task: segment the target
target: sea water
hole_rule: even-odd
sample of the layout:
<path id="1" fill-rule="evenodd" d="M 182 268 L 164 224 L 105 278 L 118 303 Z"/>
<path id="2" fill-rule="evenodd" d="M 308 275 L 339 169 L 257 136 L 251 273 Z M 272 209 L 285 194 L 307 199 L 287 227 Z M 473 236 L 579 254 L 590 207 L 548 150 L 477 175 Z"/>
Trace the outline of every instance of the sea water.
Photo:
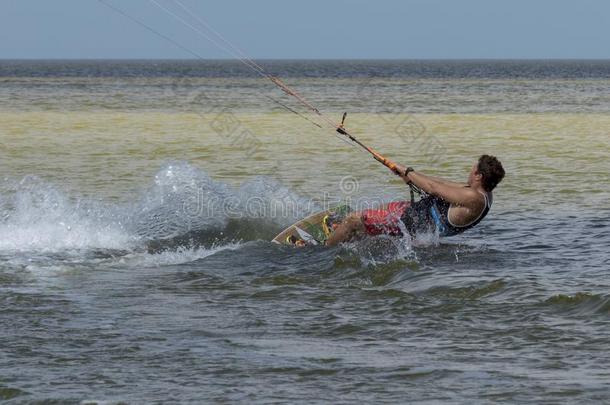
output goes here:
<path id="1" fill-rule="evenodd" d="M 610 275 L 610 162 L 610 63 L 606 61 L 261 61 L 264 66 L 311 101 L 334 122 L 347 112 L 346 126 L 359 139 L 393 160 L 430 174 L 464 182 L 471 166 L 482 153 L 494 154 L 503 162 L 507 175 L 494 193 L 494 204 L 486 220 L 460 237 L 441 239 L 432 234 L 418 241 L 377 237 L 332 248 L 291 249 L 268 242 L 284 227 L 315 211 L 344 202 L 358 210 L 409 197 L 408 188 L 385 168 L 327 128 L 320 128 L 277 104 L 271 97 L 321 125 L 326 124 L 268 82 L 230 61 L 1 61 L 0 78 L 0 399 L 65 403 L 98 402 L 378 402 L 602 402 L 610 399 Z"/>

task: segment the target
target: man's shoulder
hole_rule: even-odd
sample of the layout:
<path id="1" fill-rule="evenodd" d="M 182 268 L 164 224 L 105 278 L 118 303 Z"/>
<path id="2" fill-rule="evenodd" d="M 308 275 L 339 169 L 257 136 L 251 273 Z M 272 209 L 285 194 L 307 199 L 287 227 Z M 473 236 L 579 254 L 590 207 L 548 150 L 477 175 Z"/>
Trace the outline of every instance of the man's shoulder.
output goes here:
<path id="1" fill-rule="evenodd" d="M 477 189 L 472 188 L 469 186 L 465 186 L 465 191 L 463 200 L 462 205 L 467 206 L 471 208 L 479 208 L 485 205 L 486 201 L 485 194 L 481 191 Z"/>

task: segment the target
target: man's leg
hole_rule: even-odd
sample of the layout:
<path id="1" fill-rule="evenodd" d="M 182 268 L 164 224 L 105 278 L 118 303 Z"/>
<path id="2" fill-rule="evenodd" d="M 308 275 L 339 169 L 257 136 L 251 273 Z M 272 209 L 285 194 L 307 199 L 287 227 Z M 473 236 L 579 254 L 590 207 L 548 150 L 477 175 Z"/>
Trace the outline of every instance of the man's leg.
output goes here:
<path id="1" fill-rule="evenodd" d="M 333 232 L 326 241 L 326 246 L 334 246 L 340 243 L 348 240 L 354 237 L 356 234 L 365 232 L 365 227 L 362 220 L 362 215 L 359 211 L 348 215 L 342 222 Z"/>

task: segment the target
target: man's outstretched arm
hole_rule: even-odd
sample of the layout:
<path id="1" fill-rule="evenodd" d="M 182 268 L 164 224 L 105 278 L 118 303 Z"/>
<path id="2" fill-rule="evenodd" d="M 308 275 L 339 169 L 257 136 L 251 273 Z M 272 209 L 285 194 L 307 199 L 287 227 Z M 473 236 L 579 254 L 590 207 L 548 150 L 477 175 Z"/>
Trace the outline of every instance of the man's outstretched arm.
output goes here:
<path id="1" fill-rule="evenodd" d="M 427 193 L 433 195 L 440 197 L 449 202 L 455 204 L 475 208 L 478 204 L 480 197 L 477 192 L 467 187 L 463 184 L 451 182 L 426 175 L 416 171 L 412 171 L 401 176 L 407 184 L 411 182 L 418 187 Z M 401 173 L 405 173 L 406 169 L 400 166 Z"/>
<path id="2" fill-rule="evenodd" d="M 425 176 L 428 177 L 428 178 L 440 183 L 447 185 L 459 187 L 463 187 L 468 186 L 466 185 L 468 184 L 464 183 L 455 182 L 438 177 L 427 175 Z M 404 180 L 407 181 L 408 183 L 408 180 Z"/>
<path id="3" fill-rule="evenodd" d="M 459 187 L 464 187 L 468 185 L 465 183 L 456 182 L 448 180 L 438 177 L 427 175 L 425 175 L 427 178 L 443 184 L 448 185 Z M 397 169 L 401 178 L 408 184 L 411 181 L 404 178 L 406 177 L 400 175 L 406 171 L 406 167 L 397 164 Z"/>

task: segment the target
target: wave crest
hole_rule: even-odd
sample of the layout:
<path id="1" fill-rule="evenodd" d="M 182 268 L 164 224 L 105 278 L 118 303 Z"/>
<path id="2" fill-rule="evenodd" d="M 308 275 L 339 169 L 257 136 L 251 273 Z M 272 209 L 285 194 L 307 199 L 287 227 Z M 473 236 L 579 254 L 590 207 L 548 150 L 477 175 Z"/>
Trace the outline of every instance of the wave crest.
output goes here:
<path id="1" fill-rule="evenodd" d="M 249 181 L 237 187 L 212 179 L 206 172 L 185 162 L 169 162 L 156 173 L 153 181 L 134 201 L 113 204 L 81 197 L 71 197 L 54 185 L 34 176 L 28 176 L 17 182 L 6 180 L 0 187 L 0 251 L 56 251 L 88 249 L 128 249 L 145 248 L 151 244 L 162 251 L 166 243 L 172 247 L 182 244 L 209 244 L 222 240 L 270 238 L 280 229 L 315 211 L 319 208 L 273 179 L 261 177 Z"/>

